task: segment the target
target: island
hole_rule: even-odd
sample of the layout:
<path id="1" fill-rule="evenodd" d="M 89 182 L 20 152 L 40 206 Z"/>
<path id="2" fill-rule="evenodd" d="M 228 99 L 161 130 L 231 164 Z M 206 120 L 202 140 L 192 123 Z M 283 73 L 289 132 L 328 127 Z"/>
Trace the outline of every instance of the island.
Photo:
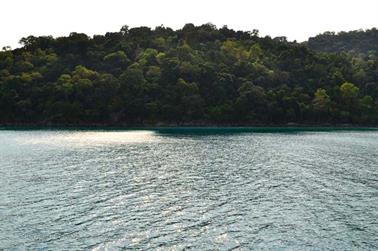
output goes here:
<path id="1" fill-rule="evenodd" d="M 225 26 L 218 28 L 210 23 L 198 26 L 187 24 L 181 29 L 177 30 L 162 26 L 152 29 L 148 27 L 130 28 L 124 25 L 119 31 L 91 37 L 81 33 L 71 33 L 68 37 L 30 36 L 20 39 L 22 47 L 14 49 L 5 46 L 0 53 L 0 125 L 120 125 L 124 126 L 163 125 L 378 125 L 378 32 L 376 28 L 338 33 L 326 32 L 303 42 L 289 41 L 284 37 L 259 36 L 259 31 L 236 31 Z"/>

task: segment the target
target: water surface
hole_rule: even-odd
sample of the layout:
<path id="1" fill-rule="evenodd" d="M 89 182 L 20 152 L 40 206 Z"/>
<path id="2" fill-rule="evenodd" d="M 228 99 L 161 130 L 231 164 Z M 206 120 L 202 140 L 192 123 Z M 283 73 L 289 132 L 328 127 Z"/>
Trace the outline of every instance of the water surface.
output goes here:
<path id="1" fill-rule="evenodd" d="M 378 250 L 378 130 L 357 131 L 262 129 L 201 129 L 105 130 L 0 130 L 0 250 L 116 250 L 120 249 L 155 250 L 249 250 L 253 249 L 288 250 Z"/>

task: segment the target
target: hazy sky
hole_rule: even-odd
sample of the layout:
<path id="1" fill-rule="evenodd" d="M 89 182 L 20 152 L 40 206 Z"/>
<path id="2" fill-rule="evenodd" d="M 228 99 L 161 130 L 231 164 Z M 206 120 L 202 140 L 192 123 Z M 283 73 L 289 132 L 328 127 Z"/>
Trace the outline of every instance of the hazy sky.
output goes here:
<path id="1" fill-rule="evenodd" d="M 193 23 L 197 25 L 210 22 L 220 27 L 227 24 L 229 28 L 244 30 L 259 29 L 261 35 L 282 36 L 287 36 L 289 40 L 303 41 L 309 37 L 325 31 L 334 31 L 362 29 L 378 27 L 378 0 L 223 0 L 122 0 L 1 0 L 0 29 L 0 47 L 9 45 L 13 48 L 18 46 L 19 38 L 31 35 L 43 35 L 64 36 L 73 31 L 87 33 L 88 35 L 103 34 L 108 31 L 118 31 L 124 23 L 131 27 L 140 26 L 147 26 L 154 27 L 162 24 L 175 29 L 179 29 L 186 23 Z"/>

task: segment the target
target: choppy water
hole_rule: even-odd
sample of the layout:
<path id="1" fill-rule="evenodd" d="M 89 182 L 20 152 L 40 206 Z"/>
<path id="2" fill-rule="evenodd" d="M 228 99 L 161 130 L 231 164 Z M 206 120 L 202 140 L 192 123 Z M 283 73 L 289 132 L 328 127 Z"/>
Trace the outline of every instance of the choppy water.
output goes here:
<path id="1" fill-rule="evenodd" d="M 40 130 L 20 131 L 0 130 L 0 250 L 116 250 L 120 249 L 155 250 L 257 250 L 263 249 L 276 250 L 378 250 L 378 131 L 292 131 L 216 130 L 204 129 L 198 130 L 176 130 L 99 131 Z"/>

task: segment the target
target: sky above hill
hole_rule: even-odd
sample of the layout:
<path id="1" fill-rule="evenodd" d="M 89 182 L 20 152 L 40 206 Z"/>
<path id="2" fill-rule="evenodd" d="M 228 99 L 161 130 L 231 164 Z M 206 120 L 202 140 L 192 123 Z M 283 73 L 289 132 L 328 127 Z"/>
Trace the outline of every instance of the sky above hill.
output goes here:
<path id="1" fill-rule="evenodd" d="M 131 27 L 144 26 L 154 27 L 162 25 L 177 29 L 182 28 L 185 23 L 192 23 L 198 25 L 210 22 L 219 27 L 226 25 L 230 28 L 247 31 L 255 29 L 259 30 L 261 35 L 280 36 L 286 36 L 290 40 L 303 41 L 325 31 L 345 31 L 378 27 L 378 0 L 231 0 L 192 0 L 188 1 L 172 0 L 53 0 L 3 0 L 1 4 L 0 25 L 0 48 L 4 46 L 19 47 L 18 41 L 23 37 L 30 35 L 38 36 L 42 35 L 65 36 L 72 32 L 82 32 L 89 35 L 98 34 L 103 34 L 109 31 L 117 31 L 125 24 Z"/>

